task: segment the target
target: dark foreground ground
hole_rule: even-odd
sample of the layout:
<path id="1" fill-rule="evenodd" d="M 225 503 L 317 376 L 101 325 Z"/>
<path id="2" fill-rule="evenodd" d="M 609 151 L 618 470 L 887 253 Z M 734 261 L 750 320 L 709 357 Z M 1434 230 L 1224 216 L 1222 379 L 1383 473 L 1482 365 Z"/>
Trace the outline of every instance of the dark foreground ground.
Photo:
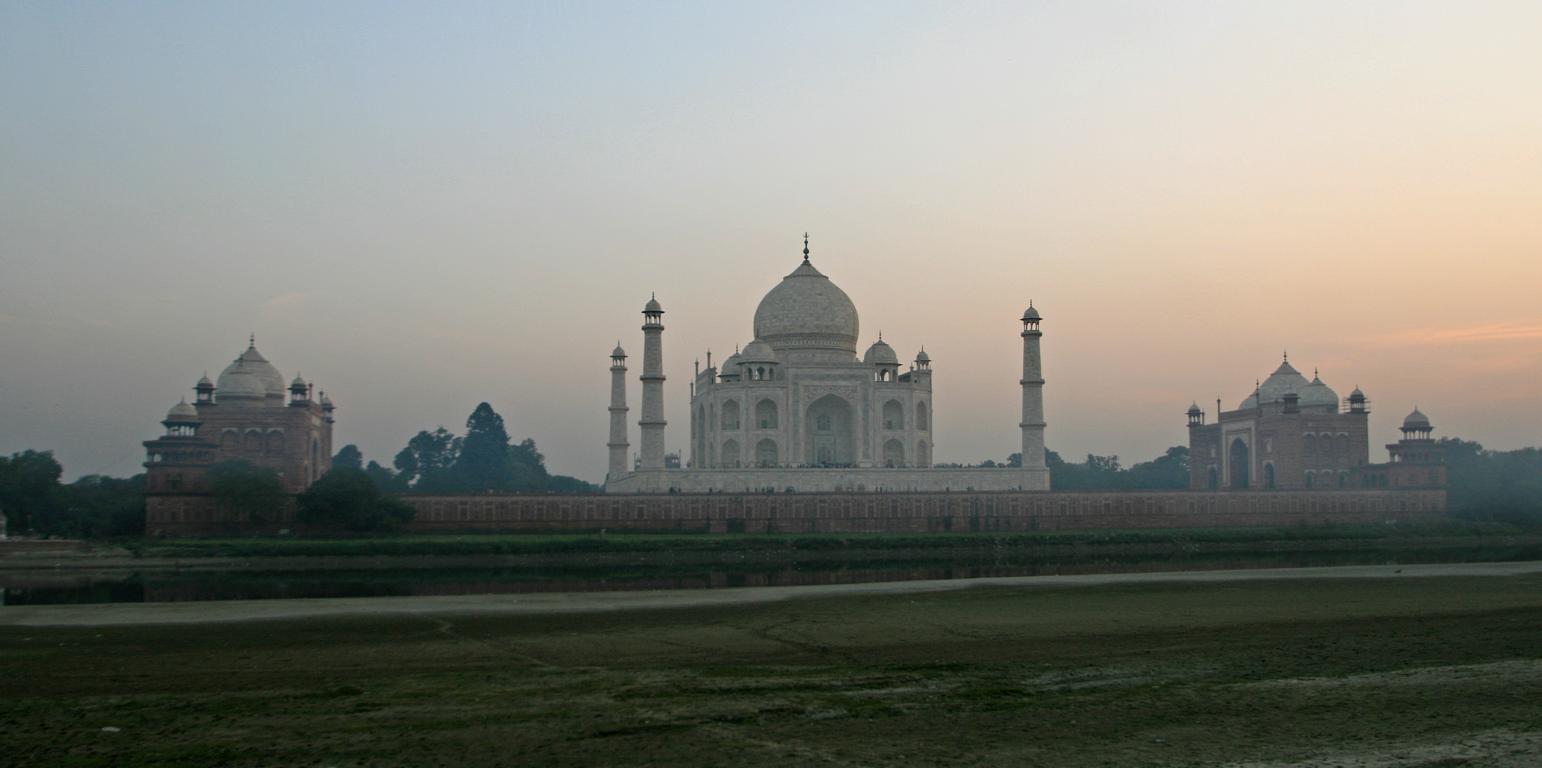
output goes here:
<path id="1" fill-rule="evenodd" d="M 1008 587 L 804 598 L 765 603 L 538 615 L 433 613 L 186 624 L 0 628 L 0 763 L 37 766 L 228 765 L 939 765 L 1532 766 L 1542 764 L 1542 574 L 1408 578 L 1390 571 L 1390 578 Z"/>

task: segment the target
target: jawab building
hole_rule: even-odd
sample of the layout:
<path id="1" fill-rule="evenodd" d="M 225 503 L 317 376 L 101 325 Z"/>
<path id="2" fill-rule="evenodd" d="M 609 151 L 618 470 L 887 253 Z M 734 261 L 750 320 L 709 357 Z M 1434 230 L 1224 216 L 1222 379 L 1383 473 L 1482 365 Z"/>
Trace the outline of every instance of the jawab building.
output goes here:
<path id="1" fill-rule="evenodd" d="M 893 346 L 878 337 L 859 358 L 860 325 L 857 309 L 846 293 L 811 264 L 806 237 L 802 262 L 763 297 L 753 317 L 754 338 L 715 368 L 711 362 L 694 372 L 688 411 L 691 438 L 684 467 L 666 459 L 663 342 L 665 309 L 655 297 L 644 306 L 640 452 L 633 463 L 628 432 L 627 355 L 619 345 L 612 351 L 609 460 L 605 490 L 610 493 L 647 493 L 893 491 L 968 491 L 1049 490 L 1049 474 L 1045 466 L 1040 315 L 1031 305 L 1022 315 L 1021 467 L 981 468 L 933 468 L 935 418 L 932 362 L 923 348 L 904 370 Z"/>

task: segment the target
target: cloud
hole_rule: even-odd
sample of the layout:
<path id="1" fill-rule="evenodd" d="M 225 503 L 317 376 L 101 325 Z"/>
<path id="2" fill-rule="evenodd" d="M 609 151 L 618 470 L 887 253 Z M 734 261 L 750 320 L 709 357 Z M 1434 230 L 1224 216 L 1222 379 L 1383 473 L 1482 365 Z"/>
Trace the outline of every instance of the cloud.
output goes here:
<path id="1" fill-rule="evenodd" d="M 1377 335 L 1362 338 L 1363 342 L 1380 345 L 1427 346 L 1466 344 L 1474 343 L 1527 341 L 1542 340 L 1542 322 L 1512 323 L 1494 323 L 1462 327 L 1446 327 L 1408 331 Z"/>
<path id="2" fill-rule="evenodd" d="M 263 309 L 271 309 L 301 304 L 305 299 L 305 294 L 300 292 L 288 292 L 272 297 L 263 304 Z"/>

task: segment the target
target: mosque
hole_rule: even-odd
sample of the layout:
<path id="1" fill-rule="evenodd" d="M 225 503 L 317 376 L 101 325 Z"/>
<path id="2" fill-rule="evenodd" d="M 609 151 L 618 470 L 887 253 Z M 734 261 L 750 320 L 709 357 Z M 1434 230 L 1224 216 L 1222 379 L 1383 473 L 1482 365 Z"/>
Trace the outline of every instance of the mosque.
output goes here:
<path id="1" fill-rule="evenodd" d="M 610 493 L 696 493 L 762 491 L 956 491 L 1049 490 L 1049 474 L 1045 466 L 1040 314 L 1031 304 L 1021 317 L 1023 351 L 1021 420 L 1022 467 L 933 468 L 934 432 L 933 372 L 931 357 L 922 348 L 904 370 L 896 350 L 880 336 L 858 358 L 859 314 L 849 296 L 812 264 L 806 235 L 802 262 L 763 297 L 753 317 L 754 337 L 715 368 L 709 353 L 706 368 L 696 368 L 690 389 L 688 460 L 672 461 L 665 445 L 663 307 L 655 296 L 642 308 L 644 342 L 639 457 L 632 463 L 627 421 L 627 354 L 619 345 L 612 351 L 609 460 L 605 490 Z"/>
<path id="2" fill-rule="evenodd" d="M 1216 400 L 1216 422 L 1206 423 L 1206 412 L 1195 402 L 1187 410 L 1190 456 L 1190 488 L 1194 490 L 1286 490 L 1443 487 L 1446 481 L 1444 459 L 1427 417 L 1415 407 L 1401 425 L 1402 440 L 1386 446 L 1391 462 L 1383 464 L 1369 464 L 1368 397 L 1357 385 L 1341 403 L 1338 394 L 1315 372 L 1310 382 L 1291 364 L 1287 353 L 1279 366 L 1231 411 L 1223 410 L 1220 400 Z"/>
<path id="3" fill-rule="evenodd" d="M 154 508 L 159 496 L 207 492 L 206 470 L 213 464 L 237 460 L 276 470 L 286 492 L 298 494 L 330 468 L 335 405 L 330 398 L 298 375 L 286 386 L 279 370 L 256 349 L 254 336 L 246 349 L 220 373 L 216 383 L 205 375 L 194 384 L 195 401 L 189 404 L 185 398 L 171 408 L 162 422 L 166 433 L 143 444 L 146 450 L 146 491 Z"/>

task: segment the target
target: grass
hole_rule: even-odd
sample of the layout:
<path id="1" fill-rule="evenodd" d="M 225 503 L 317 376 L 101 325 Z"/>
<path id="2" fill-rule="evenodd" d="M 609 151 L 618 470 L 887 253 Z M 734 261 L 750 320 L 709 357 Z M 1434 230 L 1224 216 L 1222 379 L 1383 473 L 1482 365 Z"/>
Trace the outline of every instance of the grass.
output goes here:
<path id="1" fill-rule="evenodd" d="M 1249 764 L 1523 765 L 1542 748 L 1542 575 L 1508 577 L 1162 584 L 812 598 L 754 606 L 516 617 L 411 615 L 198 625 L 45 629 L 0 626 L 0 763 L 43 766 L 319 765 L 948 765 L 1157 766 Z"/>
<path id="2" fill-rule="evenodd" d="M 510 555 L 609 552 L 686 552 L 900 550 L 949 550 L 1075 546 L 1247 544 L 1276 545 L 1298 542 L 1352 541 L 1413 541 L 1435 538 L 1479 538 L 1523 535 L 1520 530 L 1504 524 L 1453 521 L 1437 524 L 1201 529 L 1140 529 L 1105 531 L 1054 531 L 1010 534 L 958 533 L 921 535 L 885 534 L 640 534 L 459 534 L 378 536 L 358 538 L 235 538 L 160 540 L 147 539 L 128 542 L 128 547 L 141 557 L 391 556 L 396 555 Z"/>

